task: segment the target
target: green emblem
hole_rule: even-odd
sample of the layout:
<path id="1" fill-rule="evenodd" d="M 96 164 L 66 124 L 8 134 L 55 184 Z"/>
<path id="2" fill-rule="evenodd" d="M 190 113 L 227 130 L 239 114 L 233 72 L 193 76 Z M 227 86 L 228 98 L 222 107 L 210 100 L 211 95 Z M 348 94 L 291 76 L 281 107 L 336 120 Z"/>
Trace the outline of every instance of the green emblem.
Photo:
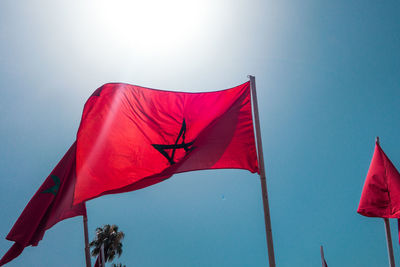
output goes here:
<path id="1" fill-rule="evenodd" d="M 56 196 L 57 193 L 59 189 L 60 185 L 60 180 L 57 176 L 52 174 L 51 177 L 55 184 L 55 185 L 41 192 L 42 193 L 50 193 Z"/>

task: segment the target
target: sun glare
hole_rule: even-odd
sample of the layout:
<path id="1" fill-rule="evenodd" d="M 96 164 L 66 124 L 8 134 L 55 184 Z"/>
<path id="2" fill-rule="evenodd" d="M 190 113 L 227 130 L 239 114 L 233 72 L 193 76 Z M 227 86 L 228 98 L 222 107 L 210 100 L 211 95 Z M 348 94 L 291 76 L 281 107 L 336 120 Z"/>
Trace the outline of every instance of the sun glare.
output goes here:
<path id="1" fill-rule="evenodd" d="M 160 0 L 136 1 L 115 0 L 111 1 L 104 0 L 98 2 L 94 11 L 95 23 L 102 35 L 106 35 L 119 43 L 119 47 L 125 49 L 134 47 L 136 51 L 158 53 L 182 48 L 189 43 L 194 41 L 203 31 L 207 22 L 204 1 L 194 2 L 195 1 L 173 0 L 166 1 Z"/>

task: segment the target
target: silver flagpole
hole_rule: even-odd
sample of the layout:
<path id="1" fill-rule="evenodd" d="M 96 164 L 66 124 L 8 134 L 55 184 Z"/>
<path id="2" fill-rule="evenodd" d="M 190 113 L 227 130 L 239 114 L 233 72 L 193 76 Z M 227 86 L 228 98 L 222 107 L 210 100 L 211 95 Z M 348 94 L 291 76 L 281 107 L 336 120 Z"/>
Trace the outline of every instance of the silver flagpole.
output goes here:
<path id="1" fill-rule="evenodd" d="M 271 267 L 275 267 L 275 260 L 273 244 L 271 224 L 268 196 L 266 180 L 264 161 L 262 144 L 259 117 L 258 104 L 256 90 L 255 77 L 250 75 L 249 75 L 253 104 L 253 108 L 255 124 L 256 138 L 257 142 L 258 158 L 260 177 L 261 186 L 264 211 L 265 226 L 266 232 L 266 237 L 268 250 L 269 266 Z"/>

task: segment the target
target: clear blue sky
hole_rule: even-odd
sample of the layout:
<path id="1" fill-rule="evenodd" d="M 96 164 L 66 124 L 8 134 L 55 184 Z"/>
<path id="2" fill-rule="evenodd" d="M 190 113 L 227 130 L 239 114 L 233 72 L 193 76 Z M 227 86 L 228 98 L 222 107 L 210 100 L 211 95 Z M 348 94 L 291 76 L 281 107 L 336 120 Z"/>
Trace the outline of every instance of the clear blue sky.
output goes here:
<path id="1" fill-rule="evenodd" d="M 107 82 L 124 82 L 155 88 L 185 91 L 209 91 L 232 87 L 246 81 L 248 74 L 256 75 L 277 267 L 320 266 L 319 245 L 324 245 L 328 266 L 388 266 L 383 220 L 359 216 L 356 211 L 363 184 L 373 152 L 375 135 L 381 136 L 381 145 L 396 166 L 400 169 L 400 3 L 396 1 L 329 1 L 313 0 L 293 1 L 217 0 L 187 1 L 139 1 L 26 1 L 22 3 L 4 0 L 0 4 L 0 161 L 0 254 L 4 254 L 13 243 L 4 239 L 26 204 L 75 139 L 84 102 L 96 88 Z M 158 185 L 130 193 L 101 197 L 87 203 L 91 240 L 98 225 L 117 224 L 126 235 L 123 255 L 118 262 L 141 267 L 268 266 L 259 179 L 257 175 L 241 170 L 219 170 L 180 174 Z M 84 266 L 82 217 L 77 217 L 60 222 L 47 232 L 38 247 L 29 247 L 8 266 Z M 396 222 L 391 221 L 397 265 L 400 261 Z"/>

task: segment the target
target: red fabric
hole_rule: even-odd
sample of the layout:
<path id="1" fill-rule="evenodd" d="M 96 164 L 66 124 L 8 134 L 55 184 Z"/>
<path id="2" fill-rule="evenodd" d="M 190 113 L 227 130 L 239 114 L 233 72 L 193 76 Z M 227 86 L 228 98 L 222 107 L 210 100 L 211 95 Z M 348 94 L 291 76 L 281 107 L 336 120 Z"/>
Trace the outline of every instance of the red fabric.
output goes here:
<path id="1" fill-rule="evenodd" d="M 378 143 L 377 143 L 363 189 L 359 205 L 357 212 L 364 216 L 390 218 L 400 218 L 400 174 L 386 155 Z"/>
<path id="2" fill-rule="evenodd" d="M 252 116 L 250 93 L 250 83 L 248 82 L 233 88 L 221 91 L 202 93 L 187 93 L 156 90 L 121 83 L 105 84 L 94 92 L 85 105 L 77 137 L 77 180 L 74 203 L 79 203 L 102 195 L 136 190 L 162 181 L 176 173 L 196 170 L 229 168 L 246 169 L 253 173 L 258 171 Z M 175 145 L 176 149 L 159 149 L 166 145 Z"/>
<path id="3" fill-rule="evenodd" d="M 9 262 L 20 255 L 24 249 L 25 247 L 16 242 L 13 245 L 2 258 L 0 261 L 0 266 L 1 266 Z"/>
<path id="4" fill-rule="evenodd" d="M 31 245 L 36 246 L 43 237 L 46 230 L 50 228 L 59 221 L 72 217 L 80 215 L 86 215 L 85 203 L 72 206 L 74 188 L 76 180 L 75 164 L 76 162 L 76 143 L 74 143 L 44 182 L 32 198 L 16 222 L 6 238 L 11 241 L 16 241 L 10 249 L 3 257 L 0 261 L 0 266 L 10 261 L 19 255 L 25 247 Z"/>

